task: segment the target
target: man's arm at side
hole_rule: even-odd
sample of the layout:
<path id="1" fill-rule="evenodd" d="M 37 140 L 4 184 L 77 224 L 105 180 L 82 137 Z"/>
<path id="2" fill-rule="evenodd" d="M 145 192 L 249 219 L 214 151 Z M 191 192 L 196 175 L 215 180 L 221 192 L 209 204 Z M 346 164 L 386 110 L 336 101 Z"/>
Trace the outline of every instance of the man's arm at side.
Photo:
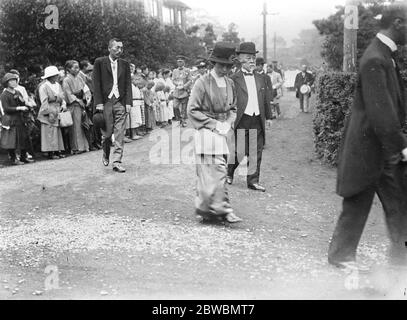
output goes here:
<path id="1" fill-rule="evenodd" d="M 101 79 L 101 59 L 99 58 L 95 60 L 93 73 L 94 93 L 94 101 L 96 106 L 98 105 L 102 105 L 103 103 Z"/>

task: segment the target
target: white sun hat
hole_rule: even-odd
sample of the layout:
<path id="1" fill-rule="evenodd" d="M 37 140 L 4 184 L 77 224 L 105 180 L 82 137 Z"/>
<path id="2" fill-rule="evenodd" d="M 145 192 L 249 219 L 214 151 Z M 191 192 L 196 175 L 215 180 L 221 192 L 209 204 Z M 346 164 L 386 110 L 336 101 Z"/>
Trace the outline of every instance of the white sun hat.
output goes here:
<path id="1" fill-rule="evenodd" d="M 59 71 L 57 67 L 55 66 L 50 66 L 45 68 L 44 75 L 44 76 L 40 78 L 45 79 L 58 75 L 59 75 Z"/>

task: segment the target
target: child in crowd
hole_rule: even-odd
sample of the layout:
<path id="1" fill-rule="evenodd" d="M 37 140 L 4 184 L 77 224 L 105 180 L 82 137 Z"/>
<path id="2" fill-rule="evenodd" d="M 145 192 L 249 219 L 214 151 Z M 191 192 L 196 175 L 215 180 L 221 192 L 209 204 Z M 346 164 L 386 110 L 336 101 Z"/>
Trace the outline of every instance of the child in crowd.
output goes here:
<path id="1" fill-rule="evenodd" d="M 139 128 L 142 124 L 141 106 L 144 108 L 144 99 L 143 94 L 139 87 L 139 83 L 142 89 L 144 86 L 144 80 L 142 79 L 132 80 L 132 89 L 133 103 L 128 116 L 126 124 L 126 129 L 130 129 L 130 136 L 132 140 L 138 140 L 143 138 L 137 134 Z"/>
<path id="2" fill-rule="evenodd" d="M 168 122 L 168 109 L 166 95 L 163 90 L 165 89 L 165 84 L 161 81 L 157 83 L 155 87 L 155 91 L 157 95 L 158 102 L 157 115 L 159 116 L 158 121 L 161 122 L 161 128 L 163 128 L 167 126 Z"/>
<path id="3" fill-rule="evenodd" d="M 148 81 L 146 87 L 144 91 L 145 113 L 146 131 L 148 132 L 153 130 L 156 126 L 155 110 L 156 104 L 156 99 L 155 92 L 152 91 L 152 89 L 155 85 L 154 81 Z"/>

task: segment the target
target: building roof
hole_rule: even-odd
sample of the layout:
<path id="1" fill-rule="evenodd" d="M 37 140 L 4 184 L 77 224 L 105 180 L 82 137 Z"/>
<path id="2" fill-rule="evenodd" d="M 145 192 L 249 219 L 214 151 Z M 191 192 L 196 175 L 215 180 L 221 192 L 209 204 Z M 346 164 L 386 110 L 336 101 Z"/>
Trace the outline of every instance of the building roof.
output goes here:
<path id="1" fill-rule="evenodd" d="M 168 8 L 176 8 L 187 9 L 191 9 L 186 4 L 181 1 L 177 0 L 164 0 L 164 6 Z"/>

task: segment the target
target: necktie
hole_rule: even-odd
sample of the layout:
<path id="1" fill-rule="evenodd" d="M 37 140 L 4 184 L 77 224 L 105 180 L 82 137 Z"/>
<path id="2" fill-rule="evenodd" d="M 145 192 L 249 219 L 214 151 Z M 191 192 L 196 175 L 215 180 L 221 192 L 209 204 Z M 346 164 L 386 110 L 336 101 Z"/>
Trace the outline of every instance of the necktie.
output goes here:
<path id="1" fill-rule="evenodd" d="M 242 73 L 246 76 L 253 76 L 253 73 L 245 72 Z"/>

